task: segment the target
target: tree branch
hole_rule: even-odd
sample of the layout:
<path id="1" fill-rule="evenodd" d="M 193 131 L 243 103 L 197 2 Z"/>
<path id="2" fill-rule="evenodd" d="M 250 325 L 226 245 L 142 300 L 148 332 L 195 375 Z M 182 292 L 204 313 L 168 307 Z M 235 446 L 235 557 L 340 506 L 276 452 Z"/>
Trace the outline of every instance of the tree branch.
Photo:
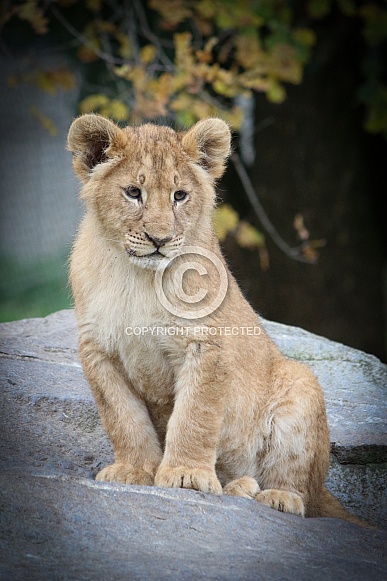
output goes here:
<path id="1" fill-rule="evenodd" d="M 257 217 L 264 228 L 278 248 L 288 256 L 297 261 L 304 263 L 312 264 L 312 261 L 302 254 L 303 246 L 291 247 L 287 243 L 280 235 L 270 220 L 259 199 L 253 186 L 249 176 L 237 153 L 233 153 L 231 158 L 240 180 Z"/>
<path id="2" fill-rule="evenodd" d="M 169 68 L 173 67 L 173 63 L 168 57 L 165 52 L 157 35 L 153 33 L 148 23 L 145 11 L 142 3 L 137 0 L 133 0 L 133 5 L 135 12 L 136 10 L 138 20 L 142 35 L 158 49 L 158 55 L 160 60 L 165 66 Z M 170 48 L 174 48 L 174 43 L 172 43 Z"/>
<path id="3" fill-rule="evenodd" d="M 50 10 L 54 16 L 64 27 L 67 31 L 79 41 L 79 43 L 85 46 L 95 53 L 96 55 L 106 62 L 115 65 L 122 65 L 126 62 L 124 60 L 112 56 L 105 52 L 98 49 L 89 42 L 87 38 L 74 27 L 67 21 L 56 7 L 51 4 Z"/>

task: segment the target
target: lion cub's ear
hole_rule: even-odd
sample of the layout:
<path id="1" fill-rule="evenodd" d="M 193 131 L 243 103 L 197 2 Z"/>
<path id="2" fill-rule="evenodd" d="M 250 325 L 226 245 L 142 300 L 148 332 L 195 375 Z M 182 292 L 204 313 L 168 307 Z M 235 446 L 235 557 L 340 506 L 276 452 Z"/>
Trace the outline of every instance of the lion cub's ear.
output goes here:
<path id="1" fill-rule="evenodd" d="M 99 115 L 91 114 L 85 114 L 74 120 L 69 130 L 67 144 L 67 149 L 71 151 L 73 155 L 73 169 L 78 176 L 84 183 L 90 176 L 91 170 L 97 165 L 115 156 L 122 154 L 127 142 L 127 138 L 124 132 L 116 125 L 111 121 Z"/>
<path id="2" fill-rule="evenodd" d="M 219 178 L 223 175 L 227 158 L 230 153 L 231 135 L 228 125 L 220 119 L 216 118 L 211 118 L 197 122 L 183 137 L 182 145 L 186 152 L 192 160 L 205 168 L 213 179 Z"/>

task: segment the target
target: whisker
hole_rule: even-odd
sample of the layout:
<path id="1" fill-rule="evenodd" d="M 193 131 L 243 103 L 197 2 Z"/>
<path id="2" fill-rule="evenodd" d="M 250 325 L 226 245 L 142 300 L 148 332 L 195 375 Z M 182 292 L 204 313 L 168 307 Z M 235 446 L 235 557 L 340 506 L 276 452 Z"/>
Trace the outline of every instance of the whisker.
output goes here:
<path id="1" fill-rule="evenodd" d="M 102 238 L 106 241 L 111 241 L 117 243 L 121 243 L 121 241 L 119 240 L 106 238 Z"/>

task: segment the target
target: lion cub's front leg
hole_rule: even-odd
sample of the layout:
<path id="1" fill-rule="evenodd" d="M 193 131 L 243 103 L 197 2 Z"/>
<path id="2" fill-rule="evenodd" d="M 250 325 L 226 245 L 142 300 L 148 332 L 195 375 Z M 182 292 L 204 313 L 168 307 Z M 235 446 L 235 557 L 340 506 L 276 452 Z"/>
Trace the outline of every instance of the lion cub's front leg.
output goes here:
<path id="1" fill-rule="evenodd" d="M 138 398 L 134 390 L 128 381 L 119 362 L 113 359 L 103 352 L 89 339 L 82 337 L 80 345 L 80 354 L 85 374 L 90 384 L 96 400 L 102 420 L 114 449 L 115 462 L 105 468 L 97 475 L 96 480 L 109 482 L 114 481 L 128 484 L 145 485 L 153 485 L 155 473 L 162 459 L 162 452 L 157 435 L 144 402 Z"/>
<path id="2" fill-rule="evenodd" d="M 185 360 L 178 375 L 175 387 L 176 396 L 174 409 L 168 424 L 164 457 L 156 475 L 155 484 L 162 487 L 177 487 L 193 489 L 222 495 L 222 488 L 215 472 L 216 449 L 223 412 L 223 404 L 225 388 L 224 374 L 219 363 L 219 347 L 208 343 L 197 343 L 193 342 L 188 345 Z"/>

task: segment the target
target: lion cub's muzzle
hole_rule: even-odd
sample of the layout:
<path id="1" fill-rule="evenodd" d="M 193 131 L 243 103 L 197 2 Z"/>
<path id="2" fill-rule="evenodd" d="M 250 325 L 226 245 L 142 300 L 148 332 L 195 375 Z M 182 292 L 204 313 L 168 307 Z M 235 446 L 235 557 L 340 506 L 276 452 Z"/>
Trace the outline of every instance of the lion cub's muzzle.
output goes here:
<path id="1" fill-rule="evenodd" d="M 176 253 L 183 243 L 183 236 L 172 236 L 160 237 L 143 232 L 144 233 L 130 233 L 125 235 L 125 249 L 129 256 L 140 258 L 147 258 L 151 256 L 163 258 L 164 257 L 168 257 Z"/>

